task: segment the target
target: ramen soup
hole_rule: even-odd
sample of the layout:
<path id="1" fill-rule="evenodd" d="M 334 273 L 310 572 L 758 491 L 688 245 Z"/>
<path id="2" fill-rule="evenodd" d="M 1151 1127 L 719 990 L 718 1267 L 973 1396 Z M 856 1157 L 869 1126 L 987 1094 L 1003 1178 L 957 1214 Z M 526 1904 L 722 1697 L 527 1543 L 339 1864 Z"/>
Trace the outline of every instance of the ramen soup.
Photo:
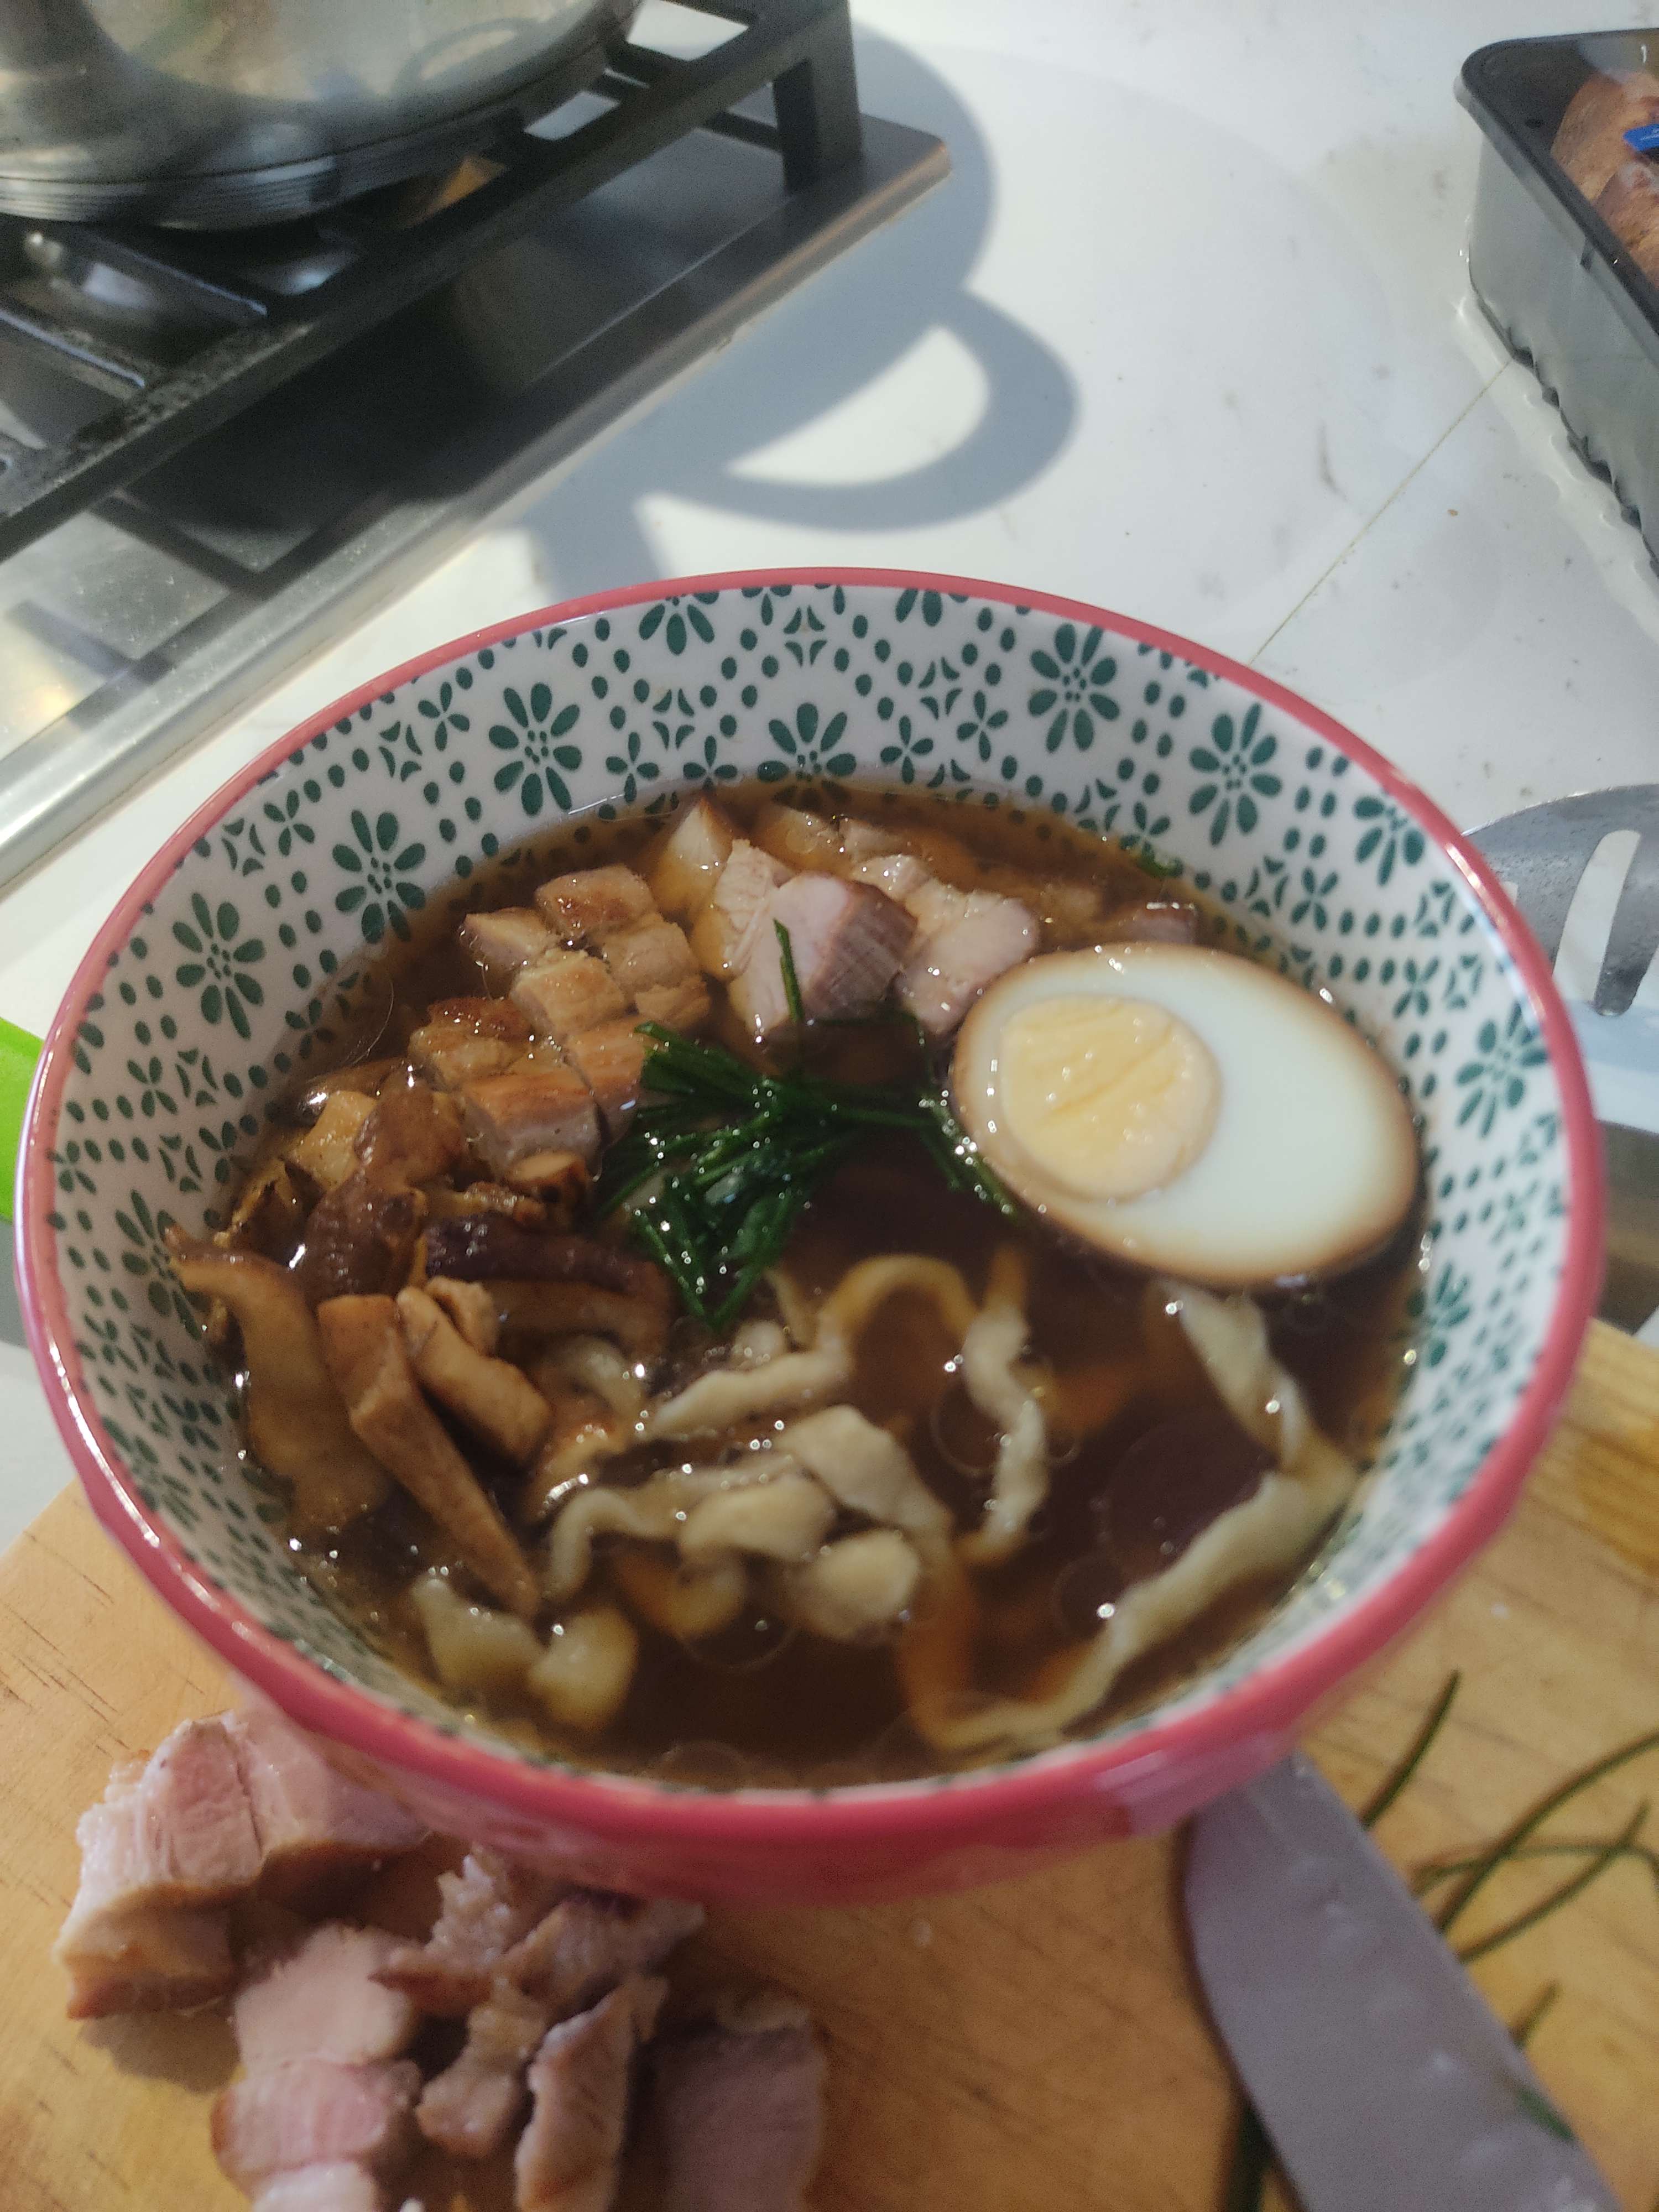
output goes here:
<path id="1" fill-rule="evenodd" d="M 1349 1499 L 1395 1385 L 1419 1179 L 1413 1133 L 1392 1073 L 1327 1003 L 1225 946 L 1222 924 L 1121 853 L 1060 825 L 872 792 L 817 811 L 738 787 L 671 817 L 575 823 L 473 878 L 370 978 L 373 1025 L 292 1094 L 226 1225 L 201 1242 L 173 1235 L 174 1266 L 240 1384 L 248 1454 L 282 1484 L 296 1559 L 377 1647 L 514 1739 L 587 1763 L 707 1784 L 859 1782 L 981 1763 L 1052 1746 L 1190 1674 L 1284 1594 Z"/>

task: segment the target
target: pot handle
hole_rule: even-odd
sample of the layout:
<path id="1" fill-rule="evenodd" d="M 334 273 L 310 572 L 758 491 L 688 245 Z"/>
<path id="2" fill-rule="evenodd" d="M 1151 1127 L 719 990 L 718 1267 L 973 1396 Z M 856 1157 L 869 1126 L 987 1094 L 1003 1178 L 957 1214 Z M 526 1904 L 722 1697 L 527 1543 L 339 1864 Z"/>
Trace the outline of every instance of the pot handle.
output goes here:
<path id="1" fill-rule="evenodd" d="M 0 1018 L 0 1221 L 12 1218 L 13 1196 L 23 1115 L 32 1079 L 43 1048 L 40 1040 Z"/>

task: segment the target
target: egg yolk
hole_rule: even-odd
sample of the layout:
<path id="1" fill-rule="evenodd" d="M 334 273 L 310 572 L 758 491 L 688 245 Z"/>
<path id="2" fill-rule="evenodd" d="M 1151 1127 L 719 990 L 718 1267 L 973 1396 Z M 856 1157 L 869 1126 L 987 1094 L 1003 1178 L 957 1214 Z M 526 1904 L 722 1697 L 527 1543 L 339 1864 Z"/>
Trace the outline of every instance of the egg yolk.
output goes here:
<path id="1" fill-rule="evenodd" d="M 1222 1085 L 1215 1060 L 1200 1036 L 1178 1017 L 1146 1000 L 1076 994 L 1047 997 L 1022 1009 L 1007 1021 L 997 1051 L 999 1101 L 1006 1129 L 1045 1174 L 1081 1197 L 1120 1200 L 1138 1197 L 1172 1182 L 1200 1157 L 1214 1129 Z"/>

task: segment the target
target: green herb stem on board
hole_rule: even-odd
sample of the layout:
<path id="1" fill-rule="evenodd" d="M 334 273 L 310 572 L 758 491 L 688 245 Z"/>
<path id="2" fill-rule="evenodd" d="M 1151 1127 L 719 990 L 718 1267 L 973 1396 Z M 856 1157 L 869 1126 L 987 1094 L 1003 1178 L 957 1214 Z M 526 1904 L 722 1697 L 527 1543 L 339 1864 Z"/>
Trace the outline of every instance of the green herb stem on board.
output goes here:
<path id="1" fill-rule="evenodd" d="M 650 1042 L 641 1081 L 656 1103 L 643 1106 L 607 1159 L 596 1200 L 601 1214 L 629 1206 L 631 1234 L 672 1278 L 687 1310 L 718 1332 L 731 1325 L 785 1248 L 802 1209 L 830 1174 L 872 1133 L 903 1133 L 918 1139 L 947 1182 L 1011 1217 L 1015 1205 L 963 1128 L 942 1087 L 841 1084 L 797 1072 L 774 1076 L 718 1046 L 696 1042 L 653 1023 L 641 1031 Z M 786 992 L 793 969 L 792 955 L 786 964 Z"/>

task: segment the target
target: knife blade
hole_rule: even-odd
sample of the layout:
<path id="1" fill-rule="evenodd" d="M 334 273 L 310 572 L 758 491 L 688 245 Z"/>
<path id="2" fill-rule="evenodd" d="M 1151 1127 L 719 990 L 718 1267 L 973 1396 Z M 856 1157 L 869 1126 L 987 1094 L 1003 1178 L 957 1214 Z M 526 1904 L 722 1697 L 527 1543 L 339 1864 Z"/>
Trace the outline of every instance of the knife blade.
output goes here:
<path id="1" fill-rule="evenodd" d="M 1462 2212 L 1619 2212 L 1616 2199 L 1452 1952 L 1357 1820 L 1309 1761 L 1297 1755 L 1207 1808 L 1193 1823 L 1185 1874 L 1185 1902 L 1195 1961 L 1216 2026 L 1306 2212 L 1423 2212 L 1442 2205 Z"/>

